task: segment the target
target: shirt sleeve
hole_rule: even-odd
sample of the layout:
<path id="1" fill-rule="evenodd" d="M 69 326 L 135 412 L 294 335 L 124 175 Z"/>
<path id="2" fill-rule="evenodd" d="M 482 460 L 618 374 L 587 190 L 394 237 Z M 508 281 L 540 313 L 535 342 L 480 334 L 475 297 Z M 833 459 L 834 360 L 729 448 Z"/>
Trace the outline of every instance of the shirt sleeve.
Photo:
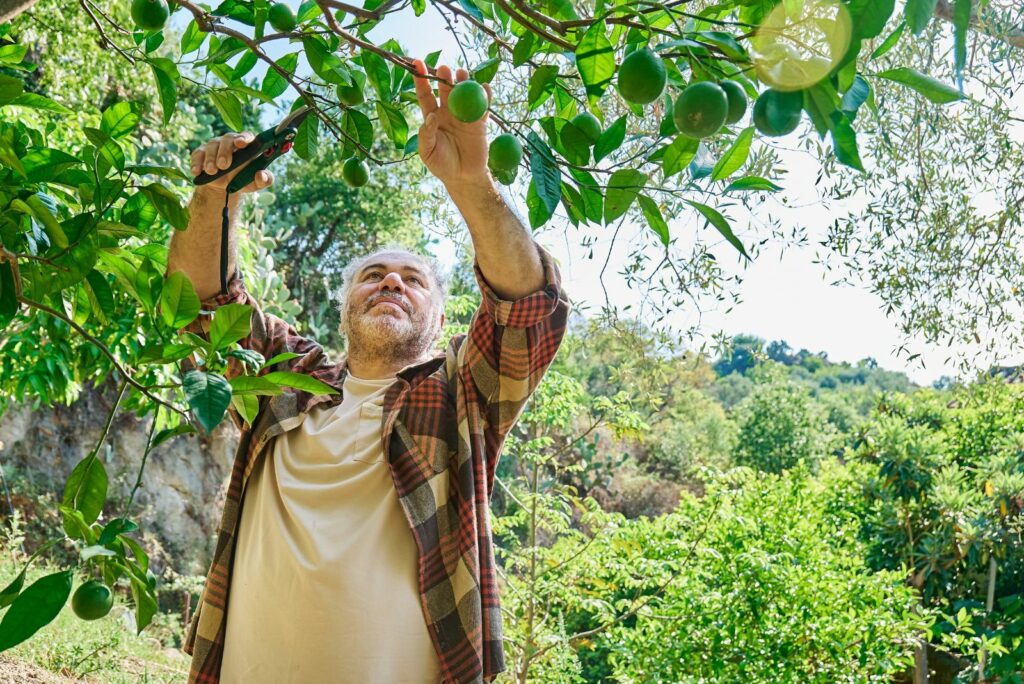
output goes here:
<path id="1" fill-rule="evenodd" d="M 544 284 L 541 289 L 513 301 L 501 299 L 486 280 L 478 264 L 474 261 L 474 272 L 482 294 L 482 302 L 473 316 L 460 359 L 459 372 L 475 386 L 478 402 L 483 409 L 487 420 L 486 433 L 488 461 L 486 472 L 489 492 L 492 485 L 497 458 L 506 435 L 516 423 L 526 404 L 553 360 L 566 330 L 571 303 L 561 286 L 561 277 L 553 257 L 535 242 L 544 272 Z"/>

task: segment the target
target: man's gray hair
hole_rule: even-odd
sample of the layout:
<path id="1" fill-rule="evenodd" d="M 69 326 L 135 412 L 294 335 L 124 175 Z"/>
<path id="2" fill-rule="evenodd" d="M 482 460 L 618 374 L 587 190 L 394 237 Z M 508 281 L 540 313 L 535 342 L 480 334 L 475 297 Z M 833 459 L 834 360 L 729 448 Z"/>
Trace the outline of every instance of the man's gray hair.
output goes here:
<path id="1" fill-rule="evenodd" d="M 344 311 L 345 302 L 356 276 L 363 267 L 380 254 L 396 252 L 410 255 L 417 258 L 426 266 L 433 283 L 431 288 L 435 303 L 439 310 L 443 312 L 448 294 L 449 275 L 442 267 L 439 261 L 433 256 L 415 252 L 403 245 L 396 243 L 391 243 L 363 256 L 354 259 L 343 269 L 341 290 L 336 291 L 336 302 L 340 311 Z"/>

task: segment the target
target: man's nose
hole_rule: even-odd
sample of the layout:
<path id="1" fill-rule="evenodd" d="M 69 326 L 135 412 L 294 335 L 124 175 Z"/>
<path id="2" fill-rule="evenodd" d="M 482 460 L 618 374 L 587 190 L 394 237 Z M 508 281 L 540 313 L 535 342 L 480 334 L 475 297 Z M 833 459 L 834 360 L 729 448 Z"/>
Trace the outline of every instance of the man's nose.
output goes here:
<path id="1" fill-rule="evenodd" d="M 381 288 L 387 287 L 404 291 L 405 287 L 404 281 L 401 278 L 396 272 L 391 272 L 381 279 L 380 284 Z"/>

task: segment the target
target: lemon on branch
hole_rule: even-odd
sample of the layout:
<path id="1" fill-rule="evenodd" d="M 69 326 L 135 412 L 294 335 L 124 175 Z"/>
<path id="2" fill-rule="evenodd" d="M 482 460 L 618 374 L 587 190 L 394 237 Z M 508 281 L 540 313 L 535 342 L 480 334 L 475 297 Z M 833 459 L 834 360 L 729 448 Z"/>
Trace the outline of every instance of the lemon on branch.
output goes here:
<path id="1" fill-rule="evenodd" d="M 170 13 L 166 0 L 133 0 L 131 6 L 131 17 L 138 27 L 148 31 L 152 31 L 161 30 L 165 25 Z"/>
<path id="2" fill-rule="evenodd" d="M 90 580 L 85 582 L 77 589 L 72 598 L 72 609 L 77 616 L 84 620 L 93 620 L 101 618 L 108 614 L 113 605 L 113 596 L 109 587 L 97 580 Z"/>
<path id="3" fill-rule="evenodd" d="M 352 187 L 359 187 L 363 186 L 368 182 L 369 176 L 369 169 L 363 160 L 353 156 L 345 161 L 342 168 L 342 176 L 345 183 Z"/>
<path id="4" fill-rule="evenodd" d="M 691 84 L 684 89 L 675 102 L 673 109 L 673 121 L 678 131 L 691 138 L 701 139 L 713 135 L 725 124 L 729 110 L 729 104 L 726 91 L 717 84 L 709 81 L 700 81 Z"/>
<path id="5" fill-rule="evenodd" d="M 492 171 L 510 171 L 516 168 L 522 160 L 523 152 L 520 142 L 513 134 L 505 133 L 495 137 L 490 143 L 488 153 L 488 164 Z"/>
<path id="6" fill-rule="evenodd" d="M 457 120 L 467 123 L 472 123 L 483 117 L 487 110 L 488 104 L 486 92 L 481 84 L 473 80 L 465 80 L 456 84 L 449 93 L 447 103 L 448 108 Z"/>
<path id="7" fill-rule="evenodd" d="M 268 21 L 274 29 L 280 32 L 289 32 L 294 30 L 297 24 L 296 18 L 289 6 L 283 3 L 273 3 L 268 12 Z"/>
<path id="8" fill-rule="evenodd" d="M 662 59 L 652 50 L 646 47 L 637 50 L 626 56 L 618 70 L 617 83 L 620 94 L 628 102 L 641 105 L 649 103 L 657 99 L 661 95 L 667 81 L 667 73 Z"/>
<path id="9" fill-rule="evenodd" d="M 718 85 L 725 91 L 728 101 L 728 113 L 725 122 L 727 124 L 733 124 L 739 121 L 744 115 L 747 109 L 747 97 L 741 85 L 735 81 L 731 80 L 723 80 Z"/>
<path id="10" fill-rule="evenodd" d="M 764 135 L 774 137 L 786 135 L 796 129 L 801 119 L 803 100 L 802 92 L 785 92 L 772 89 L 763 91 L 755 102 L 753 109 L 753 121 L 757 130 Z"/>
<path id="11" fill-rule="evenodd" d="M 601 127 L 600 122 L 594 115 L 589 112 L 581 112 L 572 118 L 570 122 L 576 126 L 583 133 L 590 145 L 595 144 L 601 133 Z"/>

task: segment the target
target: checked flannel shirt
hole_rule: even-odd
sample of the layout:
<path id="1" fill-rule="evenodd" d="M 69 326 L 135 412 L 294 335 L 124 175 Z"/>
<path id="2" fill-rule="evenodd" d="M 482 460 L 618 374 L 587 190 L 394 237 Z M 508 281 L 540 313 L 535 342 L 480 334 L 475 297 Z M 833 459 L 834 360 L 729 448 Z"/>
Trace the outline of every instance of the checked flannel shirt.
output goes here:
<path id="1" fill-rule="evenodd" d="M 474 271 L 483 299 L 473 316 L 468 334 L 453 335 L 446 348 L 427 361 L 405 367 L 385 394 L 382 427 L 383 446 L 398 496 L 418 548 L 420 597 L 427 628 L 439 657 L 444 684 L 484 683 L 507 669 L 503 657 L 502 620 L 488 509 L 497 462 L 505 439 L 553 359 L 564 335 L 571 304 L 562 290 L 559 270 L 550 254 L 535 243 L 543 265 L 545 285 L 539 290 L 512 302 L 498 298 L 474 262 Z M 253 307 L 251 335 L 240 342 L 243 347 L 260 352 L 267 359 L 288 350 L 303 355 L 273 367 L 308 374 L 339 390 L 337 395 L 320 395 L 289 389 L 277 396 L 260 396 L 259 412 L 248 429 L 232 409 L 232 418 L 242 431 L 230 478 L 211 568 L 183 647 L 192 659 L 188 684 L 219 683 L 236 532 L 246 483 L 271 439 L 299 425 L 312 406 L 340 404 L 347 363 L 330 363 L 321 347 L 278 318 L 262 312 L 235 272 L 227 291 L 204 301 L 200 317 L 184 329 L 207 338 L 211 311 L 227 303 L 242 303 Z M 232 357 L 228 377 L 241 371 Z"/>

